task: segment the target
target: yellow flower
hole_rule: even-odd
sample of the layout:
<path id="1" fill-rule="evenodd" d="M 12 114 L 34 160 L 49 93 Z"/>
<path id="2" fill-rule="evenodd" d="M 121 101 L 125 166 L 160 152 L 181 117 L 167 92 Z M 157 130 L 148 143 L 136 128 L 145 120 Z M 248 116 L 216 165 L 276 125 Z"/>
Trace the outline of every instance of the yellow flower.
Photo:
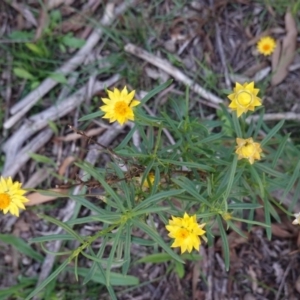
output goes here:
<path id="1" fill-rule="evenodd" d="M 152 172 L 148 174 L 148 176 L 143 183 L 143 187 L 148 188 L 150 187 L 149 183 L 151 183 L 151 187 L 153 185 L 155 178 L 155 176 Z M 142 179 L 142 177 L 139 178 Z"/>
<path id="2" fill-rule="evenodd" d="M 19 216 L 19 209 L 25 209 L 25 207 L 23 203 L 28 202 L 28 198 L 27 200 L 23 195 L 27 192 L 25 190 L 21 189 L 21 183 L 17 181 L 13 183 L 11 177 L 6 178 L 6 179 L 1 176 L 0 179 L 0 210 L 3 210 L 4 215 L 5 214 L 9 211 L 12 215 Z"/>
<path id="3" fill-rule="evenodd" d="M 224 212 L 222 215 L 223 219 L 226 221 L 233 219 L 232 218 L 232 214 L 227 212 Z"/>
<path id="4" fill-rule="evenodd" d="M 259 143 L 255 143 L 252 138 L 245 139 L 237 138 L 236 137 L 236 142 L 237 144 L 235 153 L 239 154 L 238 155 L 238 158 L 239 160 L 245 158 L 249 160 L 250 164 L 253 164 L 255 160 L 259 160 L 261 159 L 260 154 L 262 151 L 261 147 Z"/>
<path id="5" fill-rule="evenodd" d="M 240 117 L 242 113 L 246 113 L 249 110 L 253 112 L 256 106 L 261 106 L 261 99 L 257 97 L 259 90 L 254 88 L 254 82 L 250 82 L 252 83 L 244 83 L 242 86 L 240 83 L 236 83 L 236 85 L 234 89 L 232 94 L 228 95 L 228 98 L 232 101 L 229 106 L 232 110 L 236 110 L 237 112 L 237 116 Z"/>
<path id="6" fill-rule="evenodd" d="M 272 54 L 274 50 L 276 47 L 276 42 L 272 37 L 268 36 L 267 37 L 263 37 L 258 41 L 257 48 L 258 52 L 266 56 Z"/>
<path id="7" fill-rule="evenodd" d="M 296 224 L 300 225 L 300 212 L 295 214 L 294 213 L 295 220 L 291 223 L 294 225 L 298 225 Z"/>
<path id="8" fill-rule="evenodd" d="M 121 91 L 116 88 L 115 87 L 113 92 L 108 90 L 108 98 L 102 98 L 102 101 L 106 104 L 99 108 L 106 114 L 102 118 L 109 119 L 109 123 L 117 121 L 122 125 L 129 120 L 134 120 L 134 114 L 132 108 L 140 104 L 140 101 L 134 99 L 135 91 L 128 93 L 126 86 Z"/>
<path id="9" fill-rule="evenodd" d="M 196 215 L 190 216 L 185 212 L 183 218 L 177 217 L 172 216 L 172 220 L 169 220 L 169 224 L 165 228 L 170 232 L 168 236 L 175 239 L 175 240 L 171 247 L 181 247 L 181 254 L 186 251 L 191 252 L 193 248 L 198 251 L 201 244 L 201 241 L 199 237 L 205 234 L 205 232 L 202 228 L 206 225 L 204 224 L 199 225 L 196 220 Z M 205 236 L 201 237 L 206 240 Z"/>

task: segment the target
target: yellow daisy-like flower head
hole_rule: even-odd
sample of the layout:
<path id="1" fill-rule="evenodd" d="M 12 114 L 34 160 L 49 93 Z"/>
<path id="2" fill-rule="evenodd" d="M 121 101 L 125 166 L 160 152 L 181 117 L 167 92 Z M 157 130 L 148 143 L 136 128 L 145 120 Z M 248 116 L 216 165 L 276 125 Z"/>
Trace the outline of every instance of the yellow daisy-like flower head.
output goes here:
<path id="1" fill-rule="evenodd" d="M 169 224 L 165 228 L 170 232 L 168 236 L 175 239 L 171 247 L 181 247 L 181 255 L 186 251 L 191 252 L 193 248 L 198 251 L 201 244 L 200 235 L 206 242 L 206 237 L 204 236 L 205 232 L 203 229 L 206 223 L 199 225 L 196 219 L 196 215 L 190 216 L 185 212 L 183 218 L 177 217 L 172 216 L 172 220 L 169 220 Z"/>
<path id="2" fill-rule="evenodd" d="M 263 37 L 259 40 L 257 44 L 257 48 L 258 52 L 266 56 L 267 56 L 273 53 L 275 48 L 276 48 L 276 42 L 272 37 L 268 36 L 267 37 Z"/>
<path id="3" fill-rule="evenodd" d="M 245 113 L 249 110 L 253 112 L 256 106 L 262 106 L 261 99 L 257 97 L 257 95 L 259 91 L 259 89 L 254 88 L 254 82 L 250 82 L 252 83 L 243 83 L 245 84 L 236 83 L 236 85 L 234 89 L 232 94 L 228 95 L 228 99 L 229 98 L 231 102 L 229 106 L 232 110 L 236 110 L 237 112 L 237 116 L 239 117 L 244 113 Z"/>
<path id="4" fill-rule="evenodd" d="M 236 142 L 237 144 L 235 153 L 239 154 L 238 155 L 238 158 L 239 160 L 245 158 L 249 160 L 250 164 L 253 164 L 255 160 L 259 160 L 261 159 L 260 154 L 262 151 L 260 144 L 253 141 L 253 139 L 251 138 L 246 139 L 236 138 Z"/>
<path id="5" fill-rule="evenodd" d="M 100 109 L 106 114 L 102 117 L 109 120 L 110 123 L 116 121 L 117 121 L 122 125 L 129 120 L 134 120 L 134 113 L 132 108 L 140 104 L 140 101 L 134 99 L 135 91 L 128 93 L 126 86 L 121 91 L 116 88 L 112 91 L 107 90 L 109 98 L 101 98 L 105 105 L 101 106 Z"/>
<path id="6" fill-rule="evenodd" d="M 294 215 L 295 219 L 292 223 L 294 225 L 300 225 L 300 211 L 299 213 L 295 213 Z"/>
<path id="7" fill-rule="evenodd" d="M 151 183 L 151 187 L 153 185 L 155 178 L 155 177 L 154 173 L 150 172 L 148 175 L 148 176 L 143 183 L 143 187 L 145 188 L 149 188 Z M 143 177 L 140 177 L 140 181 L 142 178 Z"/>
<path id="8" fill-rule="evenodd" d="M 28 202 L 28 199 L 23 196 L 26 192 L 25 190 L 21 189 L 21 183 L 16 181 L 17 182 L 12 182 L 12 181 L 11 177 L 5 178 L 4 179 L 1 175 L 0 180 L 0 210 L 3 210 L 4 215 L 5 214 L 9 211 L 12 215 L 19 216 L 19 209 L 25 209 L 24 203 Z"/>

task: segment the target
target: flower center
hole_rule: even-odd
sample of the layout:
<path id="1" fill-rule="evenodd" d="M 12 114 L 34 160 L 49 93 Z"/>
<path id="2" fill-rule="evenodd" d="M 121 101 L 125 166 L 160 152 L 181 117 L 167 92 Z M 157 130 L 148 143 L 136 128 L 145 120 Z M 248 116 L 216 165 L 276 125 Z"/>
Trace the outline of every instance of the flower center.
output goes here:
<path id="1" fill-rule="evenodd" d="M 0 209 L 2 210 L 6 209 L 9 205 L 11 201 L 11 199 L 9 195 L 5 193 L 1 193 L 0 196 Z"/>
<path id="2" fill-rule="evenodd" d="M 265 51 L 269 51 L 270 49 L 270 45 L 269 44 L 265 44 L 264 46 L 263 44 L 263 50 Z"/>
<path id="3" fill-rule="evenodd" d="M 252 144 L 250 144 L 246 143 L 244 147 L 243 145 L 242 152 L 243 156 L 246 157 L 251 157 L 255 151 L 254 145 Z"/>
<path id="4" fill-rule="evenodd" d="M 185 229 L 181 229 L 179 233 L 179 238 L 184 239 L 186 239 L 187 238 L 189 234 L 187 230 Z"/>
<path id="5" fill-rule="evenodd" d="M 116 103 L 114 109 L 116 114 L 122 115 L 126 115 L 128 112 L 129 108 L 127 104 L 123 101 L 120 101 Z"/>
<path id="6" fill-rule="evenodd" d="M 241 91 L 237 96 L 237 101 L 239 105 L 244 106 L 248 106 L 252 101 L 252 96 L 249 92 L 245 91 Z"/>

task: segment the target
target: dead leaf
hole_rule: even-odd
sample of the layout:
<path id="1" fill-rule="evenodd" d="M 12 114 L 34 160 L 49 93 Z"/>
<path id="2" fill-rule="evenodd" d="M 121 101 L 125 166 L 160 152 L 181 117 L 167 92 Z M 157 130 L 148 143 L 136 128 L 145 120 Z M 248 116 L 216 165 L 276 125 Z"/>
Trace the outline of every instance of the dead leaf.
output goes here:
<path id="1" fill-rule="evenodd" d="M 36 41 L 40 39 L 43 33 L 43 32 L 47 25 L 49 19 L 47 10 L 43 7 L 40 10 L 38 21 L 38 24 L 34 39 L 34 41 Z"/>
<path id="2" fill-rule="evenodd" d="M 83 136 L 77 133 L 71 133 L 65 136 L 60 136 L 55 138 L 56 141 L 62 141 L 66 142 L 73 141 L 83 138 Z M 101 133 L 107 129 L 101 127 L 97 128 L 94 128 L 84 132 L 89 137 L 96 136 L 100 134 Z"/>
<path id="3" fill-rule="evenodd" d="M 270 35 L 270 29 L 268 29 L 266 30 L 259 35 L 250 40 L 247 44 L 247 46 L 252 46 L 254 45 L 263 37 Z"/>
<path id="4" fill-rule="evenodd" d="M 63 162 L 59 168 L 58 173 L 61 177 L 62 176 L 66 173 L 66 170 L 70 164 L 71 164 L 77 159 L 73 156 L 69 156 L 65 158 Z"/>
<path id="5" fill-rule="evenodd" d="M 285 227 L 281 224 L 272 224 L 271 226 L 272 234 L 273 234 L 278 237 L 285 238 L 289 238 L 293 237 L 293 234 L 292 234 L 284 228 L 282 227 Z"/>
<path id="6" fill-rule="evenodd" d="M 57 199 L 57 197 L 55 196 L 43 195 L 37 192 L 34 192 L 25 197 L 30 201 L 24 204 L 27 206 L 31 206 L 40 204 L 51 201 Z M 53 192 L 65 194 L 67 195 L 69 191 L 68 189 L 51 189 L 48 191 L 53 191 Z"/>
<path id="7" fill-rule="evenodd" d="M 296 23 L 291 13 L 287 12 L 285 16 L 285 27 L 287 33 L 283 40 L 281 49 L 276 49 L 280 47 L 278 42 L 276 47 L 272 57 L 272 69 L 274 73 L 271 82 L 273 86 L 277 85 L 283 81 L 288 74 L 288 67 L 292 62 L 294 58 L 296 48 L 297 38 L 297 28 Z M 278 51 L 281 50 L 280 55 L 278 62 L 277 61 Z"/>

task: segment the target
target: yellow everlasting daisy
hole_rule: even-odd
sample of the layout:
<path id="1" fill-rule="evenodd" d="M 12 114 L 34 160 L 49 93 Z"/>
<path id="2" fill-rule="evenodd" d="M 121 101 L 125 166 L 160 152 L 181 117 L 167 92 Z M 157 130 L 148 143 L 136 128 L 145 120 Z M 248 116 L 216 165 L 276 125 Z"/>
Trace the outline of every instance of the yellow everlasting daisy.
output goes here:
<path id="1" fill-rule="evenodd" d="M 151 183 L 151 187 L 153 185 L 155 178 L 155 177 L 154 173 L 151 172 L 147 175 L 149 176 L 145 179 L 143 183 L 143 187 L 148 188 L 149 188 Z M 142 178 L 143 177 L 140 177 L 140 181 Z"/>
<path id="2" fill-rule="evenodd" d="M 253 139 L 251 138 L 246 139 L 236 138 L 236 142 L 237 144 L 235 153 L 239 154 L 238 155 L 238 158 L 239 160 L 245 158 L 249 160 L 250 164 L 253 164 L 255 160 L 259 160 L 261 159 L 260 154 L 262 151 L 260 144 L 253 141 Z"/>
<path id="3" fill-rule="evenodd" d="M 26 192 L 25 190 L 21 189 L 21 183 L 16 181 L 17 182 L 12 181 L 11 177 L 5 178 L 4 179 L 1 175 L 0 180 L 0 210 L 3 210 L 4 215 L 5 214 L 9 211 L 12 215 L 19 216 L 19 209 L 25 209 L 25 207 L 23 203 L 28 202 L 28 199 L 23 196 Z"/>
<path id="4" fill-rule="evenodd" d="M 100 109 L 106 114 L 102 117 L 109 120 L 110 123 L 116 121 L 117 121 L 122 125 L 129 120 L 134 120 L 134 114 L 132 108 L 140 104 L 140 101 L 133 99 L 135 94 L 134 89 L 132 92 L 128 93 L 126 86 L 121 91 L 114 87 L 114 91 L 108 91 L 108 98 L 101 98 L 105 105 L 101 106 Z"/>
<path id="5" fill-rule="evenodd" d="M 171 247 L 181 247 L 181 254 L 186 251 L 191 252 L 193 248 L 198 251 L 201 244 L 201 241 L 199 237 L 205 234 L 205 232 L 202 228 L 206 225 L 204 224 L 199 225 L 196 219 L 196 215 L 190 216 L 185 212 L 183 218 L 177 217 L 172 216 L 172 220 L 169 220 L 169 224 L 165 228 L 170 232 L 168 236 L 175 239 L 175 240 Z M 205 236 L 201 237 L 206 240 Z"/>
<path id="6" fill-rule="evenodd" d="M 261 99 L 257 97 L 257 95 L 259 91 L 259 89 L 254 88 L 254 82 L 250 82 L 252 83 L 244 83 L 243 85 L 239 83 L 236 83 L 236 85 L 234 89 L 232 94 L 228 95 L 228 97 L 231 101 L 230 105 L 229 106 L 232 110 L 236 110 L 237 112 L 237 116 L 240 118 L 241 114 L 245 113 L 249 110 L 253 112 L 256 106 L 261 106 Z"/>
<path id="7" fill-rule="evenodd" d="M 276 48 L 276 42 L 272 37 L 268 36 L 267 37 L 263 37 L 258 41 L 257 48 L 258 52 L 266 56 L 271 54 L 273 53 L 275 48 Z"/>

